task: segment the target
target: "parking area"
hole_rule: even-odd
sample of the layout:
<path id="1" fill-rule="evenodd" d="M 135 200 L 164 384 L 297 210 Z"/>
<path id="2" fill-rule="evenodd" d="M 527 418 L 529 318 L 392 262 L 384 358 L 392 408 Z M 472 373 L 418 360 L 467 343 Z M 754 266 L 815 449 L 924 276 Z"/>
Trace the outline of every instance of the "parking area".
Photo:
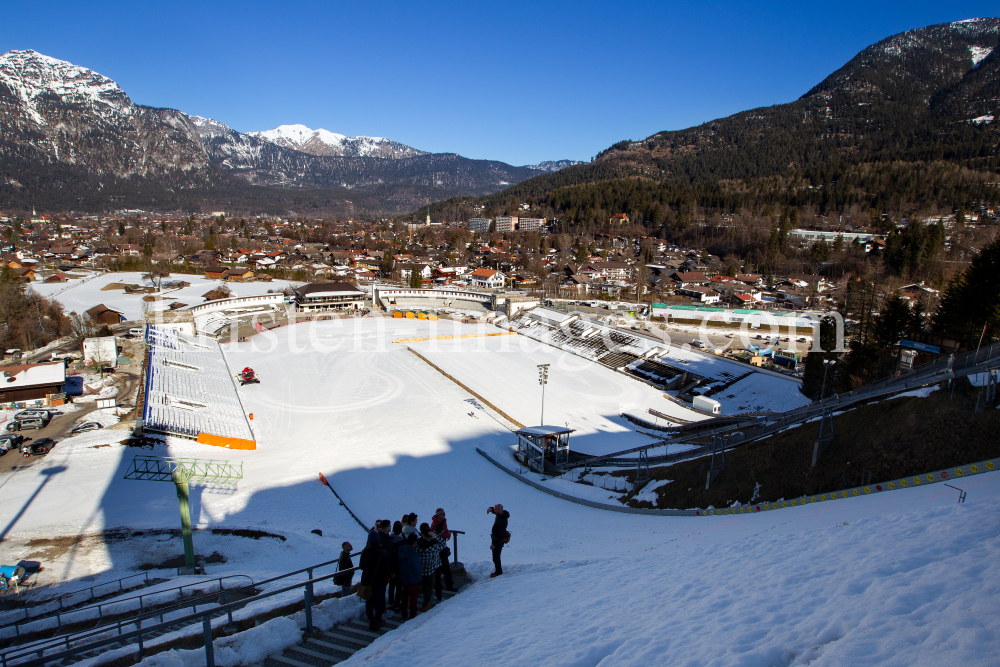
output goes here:
<path id="1" fill-rule="evenodd" d="M 51 414 L 55 415 L 44 428 L 35 430 L 26 430 L 18 432 L 29 442 L 47 437 L 58 442 L 63 439 L 76 422 L 96 408 L 92 403 L 80 409 L 70 412 L 63 412 L 57 408 L 49 408 Z M 26 459 L 21 456 L 19 452 L 12 450 L 0 457 L 0 474 L 27 467 L 35 464 L 44 457 L 40 456 L 31 456 Z"/>

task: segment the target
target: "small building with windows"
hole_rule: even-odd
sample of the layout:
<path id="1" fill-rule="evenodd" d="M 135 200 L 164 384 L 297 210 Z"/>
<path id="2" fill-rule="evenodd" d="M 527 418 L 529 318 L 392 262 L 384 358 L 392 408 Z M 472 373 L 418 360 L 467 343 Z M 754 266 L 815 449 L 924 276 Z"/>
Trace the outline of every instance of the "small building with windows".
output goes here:
<path id="1" fill-rule="evenodd" d="M 297 310 L 301 312 L 317 312 L 347 310 L 360 310 L 364 308 L 367 296 L 366 292 L 347 282 L 330 282 L 326 283 L 313 283 L 297 288 L 294 294 L 294 300 Z"/>
<path id="2" fill-rule="evenodd" d="M 118 353 L 117 340 L 115 336 L 105 336 L 103 337 L 96 337 L 86 338 L 83 343 L 83 356 L 85 364 L 99 366 L 107 368 L 115 368 L 117 364 Z"/>
<path id="3" fill-rule="evenodd" d="M 521 463 L 527 466 L 533 471 L 541 473 L 545 472 L 547 467 L 563 464 L 569 462 L 569 436 L 575 429 L 554 426 L 544 425 L 540 426 L 525 427 L 515 432 L 518 437 L 516 454 Z"/>

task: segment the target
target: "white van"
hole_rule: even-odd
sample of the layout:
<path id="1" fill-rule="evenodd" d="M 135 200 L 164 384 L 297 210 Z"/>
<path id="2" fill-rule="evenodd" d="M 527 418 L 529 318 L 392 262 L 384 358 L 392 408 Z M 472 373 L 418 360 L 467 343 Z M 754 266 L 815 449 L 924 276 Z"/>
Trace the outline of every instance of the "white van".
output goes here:
<path id="1" fill-rule="evenodd" d="M 134 327 L 129 329 L 129 334 L 136 336 L 142 336 L 144 333 L 144 328 L 140 327 Z"/>

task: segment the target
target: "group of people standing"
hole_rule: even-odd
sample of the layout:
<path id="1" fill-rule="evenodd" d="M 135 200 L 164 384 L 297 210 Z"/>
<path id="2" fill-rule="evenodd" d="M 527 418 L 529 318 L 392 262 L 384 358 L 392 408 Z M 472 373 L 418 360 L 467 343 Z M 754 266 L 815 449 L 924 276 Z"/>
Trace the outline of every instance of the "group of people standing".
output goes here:
<path id="1" fill-rule="evenodd" d="M 448 558 L 452 555 L 446 541 L 451 535 L 444 510 L 438 507 L 430 524 L 422 523 L 418 526 L 418 515 L 414 513 L 405 515 L 394 523 L 387 519 L 379 520 L 369 534 L 365 548 L 360 555 L 359 567 L 362 571 L 360 585 L 371 589 L 366 602 L 366 612 L 370 629 L 374 631 L 384 626 L 387 607 L 394 612 L 399 611 L 403 621 L 416 616 L 419 596 L 423 592 L 422 612 L 430 609 L 432 592 L 440 602 L 443 597 L 443 589 L 454 591 L 454 583 Z M 345 541 L 337 570 L 344 571 L 352 568 L 351 557 L 352 545 Z M 354 572 L 347 572 L 334 578 L 334 582 L 342 586 L 342 595 L 349 595 Z"/>
<path id="2" fill-rule="evenodd" d="M 407 514 L 394 523 L 387 519 L 379 520 L 368 534 L 366 546 L 360 555 L 359 568 L 362 572 L 360 584 L 366 595 L 366 613 L 371 631 L 375 631 L 384 626 L 386 617 L 394 612 L 400 612 L 403 622 L 417 615 L 419 595 L 423 595 L 422 612 L 430 608 L 433 593 L 440 602 L 443 597 L 443 590 L 454 591 L 454 582 L 449 560 L 451 553 L 446 541 L 451 537 L 444 509 L 438 507 L 430 523 L 419 523 L 416 513 Z M 507 528 L 509 513 L 499 504 L 486 510 L 496 516 L 491 533 L 491 549 L 495 570 L 491 577 L 502 574 L 501 551 L 509 539 Z M 342 587 L 342 596 L 350 595 L 354 572 L 351 557 L 353 546 L 344 541 L 338 565 L 339 574 L 334 577 L 333 582 Z"/>

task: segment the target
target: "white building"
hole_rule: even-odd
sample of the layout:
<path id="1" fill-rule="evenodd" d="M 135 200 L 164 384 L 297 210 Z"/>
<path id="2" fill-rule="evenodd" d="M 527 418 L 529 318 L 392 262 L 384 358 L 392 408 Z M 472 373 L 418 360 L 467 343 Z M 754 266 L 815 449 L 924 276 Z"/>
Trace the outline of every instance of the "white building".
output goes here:
<path id="1" fill-rule="evenodd" d="M 507 232 L 515 230 L 519 219 L 517 216 L 498 216 L 495 220 L 495 232 Z"/>
<path id="2" fill-rule="evenodd" d="M 492 289 L 502 288 L 505 283 L 505 277 L 503 273 L 495 270 L 479 268 L 472 272 L 469 276 L 470 280 L 474 285 L 485 288 Z"/>
<path id="3" fill-rule="evenodd" d="M 833 232 L 812 230 L 794 229 L 788 234 L 792 240 L 804 245 L 814 243 L 822 240 L 831 245 L 836 242 L 838 237 L 843 237 L 844 244 L 853 243 L 857 240 L 860 243 L 867 243 L 873 240 L 873 234 L 869 233 L 845 232 Z"/>
<path id="4" fill-rule="evenodd" d="M 367 293 L 348 283 L 342 282 L 334 282 L 330 283 L 315 283 L 296 288 L 294 298 L 297 310 L 301 312 L 332 311 L 337 310 L 360 310 L 364 308 Z"/>
<path id="5" fill-rule="evenodd" d="M 88 365 L 94 364 L 100 366 L 114 368 L 117 364 L 117 344 L 115 336 L 100 337 L 86 338 L 83 344 L 84 363 Z"/>
<path id="6" fill-rule="evenodd" d="M 518 229 L 521 231 L 537 231 L 543 228 L 547 220 L 543 218 L 525 218 L 521 217 L 518 222 Z"/>
<path id="7" fill-rule="evenodd" d="M 491 218 L 471 218 L 468 223 L 468 227 L 470 231 L 482 233 L 488 232 L 493 221 Z"/>

